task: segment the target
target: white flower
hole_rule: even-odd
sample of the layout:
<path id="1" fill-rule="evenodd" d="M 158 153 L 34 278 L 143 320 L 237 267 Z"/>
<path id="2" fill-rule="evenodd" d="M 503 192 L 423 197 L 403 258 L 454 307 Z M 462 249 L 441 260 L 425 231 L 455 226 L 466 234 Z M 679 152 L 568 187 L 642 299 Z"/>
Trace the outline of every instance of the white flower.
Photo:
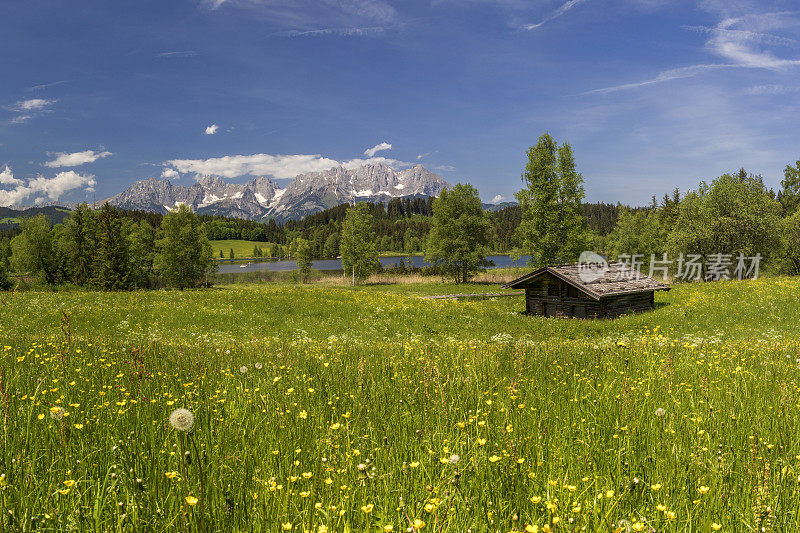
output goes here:
<path id="1" fill-rule="evenodd" d="M 254 364 L 255 368 L 261 370 L 263 366 L 262 363 L 258 362 Z"/>
<path id="2" fill-rule="evenodd" d="M 241 366 L 240 369 L 239 369 L 242 374 L 246 374 L 248 372 L 248 368 L 245 366 Z"/>
<path id="3" fill-rule="evenodd" d="M 188 409 L 180 408 L 173 411 L 169 417 L 169 421 L 173 428 L 182 432 L 187 432 L 192 429 L 194 422 L 194 415 Z"/>
<path id="4" fill-rule="evenodd" d="M 659 408 L 656 409 L 655 414 L 656 416 L 661 417 L 665 415 L 665 411 L 664 409 L 659 407 Z"/>
<path id="5" fill-rule="evenodd" d="M 454 454 L 450 456 L 449 461 L 452 464 L 456 464 L 460 459 L 460 457 L 458 455 Z"/>
<path id="6" fill-rule="evenodd" d="M 362 472 L 366 470 L 366 465 L 362 463 L 357 466 L 358 470 Z"/>

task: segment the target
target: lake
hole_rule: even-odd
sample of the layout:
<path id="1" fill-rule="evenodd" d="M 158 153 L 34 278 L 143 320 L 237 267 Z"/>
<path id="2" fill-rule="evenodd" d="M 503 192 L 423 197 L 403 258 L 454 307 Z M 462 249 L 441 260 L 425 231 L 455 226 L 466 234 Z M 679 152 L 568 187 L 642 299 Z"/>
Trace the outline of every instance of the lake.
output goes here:
<path id="1" fill-rule="evenodd" d="M 261 271 L 289 271 L 297 269 L 295 260 L 284 259 L 264 259 L 243 264 L 237 263 L 223 263 L 219 265 L 219 273 L 235 273 Z M 388 256 L 378 258 L 385 269 L 386 268 L 400 264 L 401 260 L 410 266 L 419 267 L 429 266 L 422 256 Z M 507 255 L 493 255 L 486 258 L 494 262 L 494 266 L 490 268 L 525 267 L 529 257 L 524 256 L 515 261 Z M 325 260 L 313 260 L 312 269 L 332 271 L 342 270 L 341 259 L 327 259 Z"/>

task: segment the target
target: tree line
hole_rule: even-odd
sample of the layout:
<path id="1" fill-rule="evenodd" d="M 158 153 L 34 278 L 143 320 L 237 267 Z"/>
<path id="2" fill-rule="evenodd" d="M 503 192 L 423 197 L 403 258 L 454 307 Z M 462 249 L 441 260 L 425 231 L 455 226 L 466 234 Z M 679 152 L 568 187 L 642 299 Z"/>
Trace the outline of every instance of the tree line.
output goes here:
<path id="1" fill-rule="evenodd" d="M 196 287 L 208 283 L 210 275 L 216 272 L 216 263 L 212 257 L 212 250 L 199 217 L 186 207 L 182 206 L 159 219 L 158 226 L 152 225 L 147 216 L 132 216 L 106 203 L 100 210 L 92 210 L 85 204 L 79 205 L 62 224 L 53 225 L 44 214 L 22 220 L 18 234 L 0 242 L 0 288 L 8 289 L 12 285 L 7 275 L 10 269 L 34 278 L 40 283 L 48 285 L 68 284 L 102 290 L 126 290 L 140 288 L 171 287 L 181 288 Z"/>

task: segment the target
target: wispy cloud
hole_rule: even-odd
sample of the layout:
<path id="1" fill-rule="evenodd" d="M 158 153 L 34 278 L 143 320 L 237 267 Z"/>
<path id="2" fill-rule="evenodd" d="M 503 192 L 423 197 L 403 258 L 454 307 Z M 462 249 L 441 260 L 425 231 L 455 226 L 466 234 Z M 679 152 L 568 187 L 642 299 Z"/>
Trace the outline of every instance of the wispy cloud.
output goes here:
<path id="1" fill-rule="evenodd" d="M 755 95 L 772 95 L 787 94 L 796 92 L 800 92 L 800 86 L 790 86 L 779 84 L 774 84 L 772 85 L 761 85 L 750 87 L 744 90 L 744 94 Z"/>
<path id="2" fill-rule="evenodd" d="M 380 151 L 391 150 L 392 148 L 392 144 L 384 141 L 376 145 L 375 146 L 364 151 L 364 155 L 371 157 L 373 157 L 376 153 Z"/>
<path id="3" fill-rule="evenodd" d="M 10 124 L 21 124 L 29 120 L 38 114 L 46 112 L 57 100 L 53 99 L 35 98 L 18 101 L 10 106 L 6 106 L 6 109 L 18 114 L 10 120 Z"/>
<path id="4" fill-rule="evenodd" d="M 205 128 L 205 135 L 214 135 L 217 133 L 218 129 L 219 128 L 217 124 L 213 124 L 208 126 Z"/>
<path id="5" fill-rule="evenodd" d="M 44 165 L 51 168 L 66 167 L 73 167 L 95 162 L 96 160 L 107 157 L 112 155 L 112 153 L 107 151 L 100 151 L 96 152 L 92 150 L 86 150 L 81 152 L 69 153 L 62 152 L 51 154 L 57 156 L 54 160 L 44 163 Z"/>
<path id="6" fill-rule="evenodd" d="M 438 150 L 433 150 L 428 152 L 419 154 L 416 156 L 416 160 L 420 160 L 433 154 L 438 152 Z"/>
<path id="7" fill-rule="evenodd" d="M 19 179 L 15 178 L 10 168 L 6 167 L 0 175 L 0 185 L 9 185 L 15 187 L 11 189 L 0 189 L 0 206 L 6 206 L 18 204 L 34 199 L 34 203 L 40 203 L 47 200 L 54 201 L 58 200 L 65 194 L 74 190 L 83 189 L 89 192 L 93 191 L 97 181 L 93 175 L 82 175 L 72 171 L 61 172 L 51 178 L 40 175 L 34 178 L 28 179 L 26 183 Z"/>
<path id="8" fill-rule="evenodd" d="M 33 86 L 28 88 L 28 91 L 37 91 L 41 90 L 66 83 L 67 83 L 67 80 L 61 80 L 53 82 L 44 84 L 42 84 Z"/>
<path id="9" fill-rule="evenodd" d="M 375 26 L 371 27 L 330 28 L 301 31 L 299 30 L 293 30 L 274 33 L 274 35 L 288 37 L 311 37 L 335 35 L 336 36 L 372 36 L 384 34 L 388 28 L 383 26 Z"/>
<path id="10" fill-rule="evenodd" d="M 233 155 L 201 160 L 183 159 L 168 160 L 164 163 L 165 169 L 161 176 L 177 177 L 171 171 L 183 174 L 188 173 L 234 178 L 245 176 L 258 176 L 263 175 L 281 179 L 294 177 L 307 172 L 318 172 L 341 166 L 352 168 L 367 164 L 381 163 L 394 168 L 404 168 L 412 165 L 410 163 L 382 157 L 356 158 L 344 161 L 340 161 L 322 156 L 318 154 L 277 155 L 265 154 L 255 154 L 251 155 Z"/>
<path id="11" fill-rule="evenodd" d="M 192 57 L 197 55 L 197 51 L 186 50 L 188 51 L 172 51 L 162 52 L 155 55 L 159 58 L 180 57 Z"/>
<path id="12" fill-rule="evenodd" d="M 582 94 L 601 94 L 638 88 L 678 79 L 690 78 L 711 70 L 738 68 L 750 68 L 780 71 L 800 66 L 800 59 L 778 57 L 770 50 L 762 46 L 795 46 L 797 40 L 768 32 L 773 30 L 798 23 L 791 13 L 766 13 L 724 19 L 714 27 L 694 26 L 683 26 L 686 29 L 711 35 L 704 45 L 709 52 L 727 61 L 726 63 L 700 64 L 666 70 L 649 79 L 591 90 Z"/>
<path id="13" fill-rule="evenodd" d="M 169 179 L 180 178 L 180 174 L 175 170 L 171 168 L 167 168 L 162 170 L 161 177 L 164 178 Z"/>
<path id="14" fill-rule="evenodd" d="M 569 0 L 563 4 L 556 10 L 539 22 L 537 23 L 524 25 L 521 29 L 528 30 L 536 29 L 553 20 L 564 15 L 566 13 L 572 9 L 577 5 L 585 1 L 586 0 Z"/>

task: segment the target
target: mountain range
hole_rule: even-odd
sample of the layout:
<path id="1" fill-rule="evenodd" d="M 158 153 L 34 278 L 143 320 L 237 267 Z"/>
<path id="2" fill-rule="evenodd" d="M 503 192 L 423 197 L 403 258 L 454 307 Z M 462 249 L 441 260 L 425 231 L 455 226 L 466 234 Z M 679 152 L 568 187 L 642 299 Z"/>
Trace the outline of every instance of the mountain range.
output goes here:
<path id="1" fill-rule="evenodd" d="M 394 198 L 417 196 L 437 196 L 451 185 L 420 165 L 398 171 L 378 162 L 354 168 L 338 167 L 323 171 L 306 173 L 296 176 L 283 188 L 269 177 L 257 177 L 244 184 L 232 184 L 214 176 L 201 176 L 190 186 L 172 184 L 171 180 L 152 178 L 136 182 L 121 193 L 106 200 L 112 205 L 125 209 L 167 213 L 183 203 L 199 214 L 207 214 L 261 221 L 272 218 L 279 222 L 300 218 L 340 204 L 366 201 L 373 202 L 386 202 Z"/>

